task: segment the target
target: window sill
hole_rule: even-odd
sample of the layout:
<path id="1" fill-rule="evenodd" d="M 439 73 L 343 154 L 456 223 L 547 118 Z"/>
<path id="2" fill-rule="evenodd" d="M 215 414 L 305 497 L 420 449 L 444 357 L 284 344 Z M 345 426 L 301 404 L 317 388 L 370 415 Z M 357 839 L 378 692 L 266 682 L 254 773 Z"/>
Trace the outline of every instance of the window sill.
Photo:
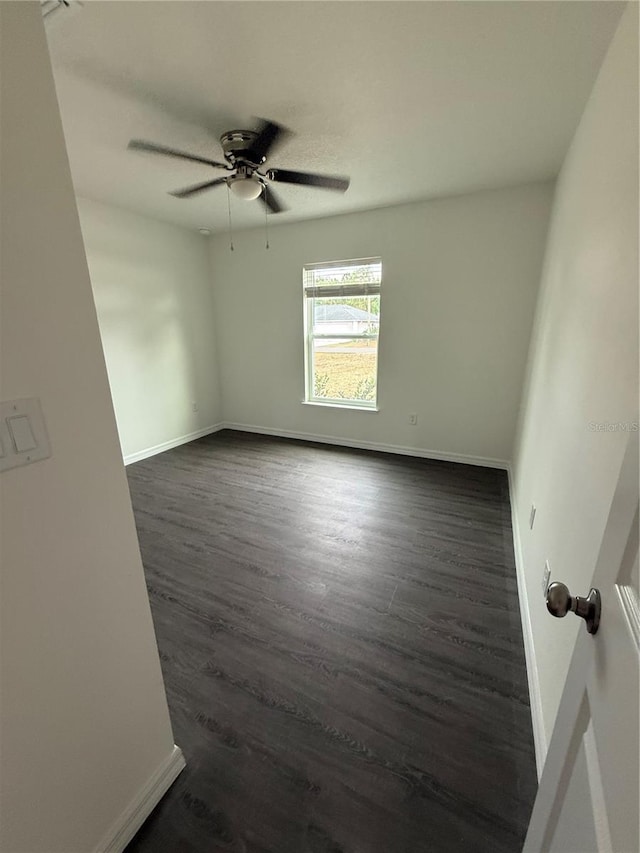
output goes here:
<path id="1" fill-rule="evenodd" d="M 302 400 L 302 405 L 327 408 L 353 410 L 361 412 L 371 412 L 375 413 L 379 411 L 379 407 L 363 406 L 359 406 L 352 403 L 347 404 L 343 404 L 335 402 L 324 402 L 310 401 Z"/>

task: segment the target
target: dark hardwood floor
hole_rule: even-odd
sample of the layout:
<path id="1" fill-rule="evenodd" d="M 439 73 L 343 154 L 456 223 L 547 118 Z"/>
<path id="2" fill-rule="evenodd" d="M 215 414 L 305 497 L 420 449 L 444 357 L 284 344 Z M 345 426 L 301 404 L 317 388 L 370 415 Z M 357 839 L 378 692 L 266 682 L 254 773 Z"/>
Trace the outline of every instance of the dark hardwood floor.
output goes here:
<path id="1" fill-rule="evenodd" d="M 188 766 L 127 849 L 133 853 L 518 853 L 522 844 L 536 788 L 534 754 L 516 587 L 506 472 L 501 471 L 225 431 L 128 467 L 128 474 L 176 743 L 183 749 Z"/>

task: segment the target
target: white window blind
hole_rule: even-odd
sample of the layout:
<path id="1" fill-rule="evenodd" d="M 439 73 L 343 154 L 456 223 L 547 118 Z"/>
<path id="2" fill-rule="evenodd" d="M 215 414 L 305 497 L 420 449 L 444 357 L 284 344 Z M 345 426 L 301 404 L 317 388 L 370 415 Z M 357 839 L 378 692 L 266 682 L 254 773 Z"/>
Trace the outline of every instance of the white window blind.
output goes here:
<path id="1" fill-rule="evenodd" d="M 305 296 L 309 298 L 336 297 L 354 297 L 380 294 L 382 275 L 382 265 L 380 257 L 309 265 L 304 267 L 303 276 Z"/>

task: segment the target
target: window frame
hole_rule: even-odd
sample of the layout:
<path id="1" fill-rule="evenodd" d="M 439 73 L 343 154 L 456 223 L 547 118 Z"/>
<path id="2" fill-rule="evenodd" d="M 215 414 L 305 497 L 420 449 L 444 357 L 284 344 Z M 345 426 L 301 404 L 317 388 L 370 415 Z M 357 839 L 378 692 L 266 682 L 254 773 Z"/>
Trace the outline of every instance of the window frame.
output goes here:
<path id="1" fill-rule="evenodd" d="M 317 270 L 327 270 L 338 268 L 360 268 L 364 266 L 375 265 L 380 267 L 380 282 L 373 283 L 351 284 L 347 286 L 349 292 L 345 294 L 341 292 L 346 288 L 342 285 L 327 285 L 326 290 L 335 287 L 335 295 L 329 292 L 323 295 L 331 298 L 369 296 L 379 296 L 381 310 L 382 280 L 382 260 L 379 256 L 370 258 L 354 259 L 307 264 L 303 266 L 303 318 L 305 387 L 304 404 L 339 408 L 354 409 L 362 411 L 378 411 L 379 343 L 380 339 L 380 318 L 377 333 L 314 333 L 313 317 L 315 300 L 323 297 L 318 295 L 309 295 L 307 291 L 317 289 L 308 283 L 309 274 Z M 319 397 L 314 395 L 314 341 L 323 339 L 334 340 L 352 340 L 357 339 L 377 341 L 376 353 L 375 392 L 374 400 L 369 401 L 343 398 Z"/>

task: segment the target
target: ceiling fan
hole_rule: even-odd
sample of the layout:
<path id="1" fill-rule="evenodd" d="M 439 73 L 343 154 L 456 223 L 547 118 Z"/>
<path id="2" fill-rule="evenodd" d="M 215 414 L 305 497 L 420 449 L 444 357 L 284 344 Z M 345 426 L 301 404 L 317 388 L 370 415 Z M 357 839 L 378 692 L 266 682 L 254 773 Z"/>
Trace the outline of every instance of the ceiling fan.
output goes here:
<path id="1" fill-rule="evenodd" d="M 189 198 L 218 186 L 225 184 L 239 197 L 246 200 L 260 199 L 271 213 L 278 213 L 286 209 L 273 190 L 268 182 L 283 183 L 312 186 L 345 192 L 349 188 L 350 178 L 263 167 L 274 146 L 289 132 L 274 122 L 263 120 L 258 130 L 236 130 L 223 133 L 220 142 L 226 163 L 220 162 L 147 141 L 134 139 L 129 142 L 128 149 L 175 157 L 201 163 L 217 169 L 224 169 L 231 174 L 180 189 L 169 193 L 178 198 Z"/>

